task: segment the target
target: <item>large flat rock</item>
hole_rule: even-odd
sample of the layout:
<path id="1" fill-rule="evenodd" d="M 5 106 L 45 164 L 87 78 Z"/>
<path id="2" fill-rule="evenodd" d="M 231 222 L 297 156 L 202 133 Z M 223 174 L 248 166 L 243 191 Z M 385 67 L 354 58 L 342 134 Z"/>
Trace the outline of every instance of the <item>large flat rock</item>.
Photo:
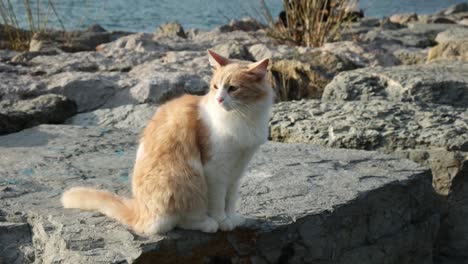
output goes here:
<path id="1" fill-rule="evenodd" d="M 420 65 L 405 66 L 365 68 L 340 73 L 325 87 L 322 99 L 334 101 L 351 101 L 356 100 L 365 101 L 377 99 L 382 99 L 394 101 L 418 102 L 443 104 L 466 108 L 468 105 L 468 62 L 453 62 L 449 63 L 443 63 Z"/>
<path id="2" fill-rule="evenodd" d="M 306 263 L 362 263 L 371 259 L 373 263 L 432 263 L 432 245 L 438 228 L 438 214 L 433 211 L 434 200 L 429 171 L 415 163 L 372 152 L 340 149 L 329 149 L 308 144 L 292 144 L 268 143 L 262 147 L 251 163 L 242 184 L 239 211 L 250 219 L 246 227 L 230 232 L 220 232 L 211 235 L 178 230 L 166 236 L 139 237 L 114 221 L 98 213 L 62 209 L 59 201 L 61 193 L 67 188 L 78 185 L 93 186 L 114 191 L 121 195 L 129 195 L 129 179 L 135 153 L 137 134 L 128 131 L 101 127 L 92 127 L 43 125 L 0 138 L 0 248 L 4 249 L 0 261 L 7 263 L 151 263 Z"/>

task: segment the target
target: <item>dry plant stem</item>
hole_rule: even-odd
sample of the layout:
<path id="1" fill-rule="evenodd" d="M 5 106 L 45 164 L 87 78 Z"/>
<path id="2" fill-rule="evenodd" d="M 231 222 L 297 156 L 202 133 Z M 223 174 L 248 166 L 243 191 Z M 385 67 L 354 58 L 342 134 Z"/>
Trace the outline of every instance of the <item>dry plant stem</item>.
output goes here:
<path id="1" fill-rule="evenodd" d="M 345 15 L 348 8 L 357 4 L 357 0 L 283 0 L 283 7 L 286 13 L 286 26 L 280 22 L 275 25 L 270 22 L 270 27 L 269 34 L 276 39 L 287 42 L 292 42 L 298 45 L 314 47 L 322 46 L 326 42 L 337 39 L 344 24 L 348 23 L 348 17 Z M 271 15 L 266 5 L 260 5 L 265 9 L 264 13 L 267 20 L 271 20 Z"/>
<path id="2" fill-rule="evenodd" d="M 0 0 L 0 13 L 11 48 L 15 50 L 24 50 L 28 48 L 31 39 L 34 33 L 47 31 L 47 23 L 52 12 L 56 17 L 63 30 L 66 30 L 56 11 L 55 6 L 52 0 L 23 0 L 28 26 L 28 31 L 21 29 L 18 20 L 18 15 L 15 10 L 11 1 L 12 0 Z"/>

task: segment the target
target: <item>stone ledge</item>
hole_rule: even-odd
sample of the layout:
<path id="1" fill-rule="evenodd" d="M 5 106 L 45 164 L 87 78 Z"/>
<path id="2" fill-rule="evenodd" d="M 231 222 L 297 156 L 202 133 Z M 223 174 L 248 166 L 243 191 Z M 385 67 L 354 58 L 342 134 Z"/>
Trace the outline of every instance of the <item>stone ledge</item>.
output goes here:
<path id="1" fill-rule="evenodd" d="M 61 209 L 59 201 L 60 194 L 69 186 L 86 185 L 113 190 L 122 195 L 128 195 L 128 178 L 135 154 L 136 134 L 122 130 L 91 127 L 44 125 L 0 138 L 0 206 L 1 210 L 0 248 L 13 244 L 18 246 L 8 248 L 2 255 L 6 263 L 26 263 L 34 261 L 45 263 L 172 263 L 213 263 L 217 261 L 232 263 L 244 262 L 265 263 L 360 263 L 370 260 L 374 263 L 430 263 L 432 259 L 432 248 L 438 228 L 439 216 L 434 210 L 434 194 L 429 171 L 413 162 L 371 152 L 341 149 L 329 149 L 306 144 L 293 144 L 269 143 L 262 147 L 251 163 L 241 188 L 240 212 L 249 218 L 247 226 L 230 233 L 220 232 L 213 235 L 178 230 L 168 235 L 145 238 L 134 235 L 121 225 L 97 213 Z M 19 226 L 29 225 L 31 237 L 13 242 L 3 227 L 9 223 Z"/>

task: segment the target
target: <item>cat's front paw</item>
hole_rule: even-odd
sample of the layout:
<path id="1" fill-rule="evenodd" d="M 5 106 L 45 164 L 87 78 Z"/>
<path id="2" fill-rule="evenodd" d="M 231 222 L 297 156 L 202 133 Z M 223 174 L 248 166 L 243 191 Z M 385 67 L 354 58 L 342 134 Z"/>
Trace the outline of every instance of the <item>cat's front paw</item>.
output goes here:
<path id="1" fill-rule="evenodd" d="M 231 231 L 236 227 L 232 221 L 229 217 L 226 217 L 225 219 L 219 222 L 219 229 L 223 231 Z"/>
<path id="2" fill-rule="evenodd" d="M 210 217 L 208 217 L 203 223 L 200 229 L 202 232 L 209 233 L 213 233 L 217 231 L 219 227 L 219 225 L 217 221 Z"/>

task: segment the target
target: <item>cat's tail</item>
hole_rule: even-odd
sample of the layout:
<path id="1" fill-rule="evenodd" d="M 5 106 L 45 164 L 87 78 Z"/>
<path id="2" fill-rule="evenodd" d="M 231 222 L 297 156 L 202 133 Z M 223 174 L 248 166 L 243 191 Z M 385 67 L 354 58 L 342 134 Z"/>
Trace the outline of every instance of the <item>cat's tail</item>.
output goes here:
<path id="1" fill-rule="evenodd" d="M 109 217 L 113 218 L 122 223 L 130 227 L 133 227 L 138 218 L 138 214 L 136 206 L 134 206 L 134 200 L 121 197 L 107 191 L 81 187 L 75 187 L 66 191 L 63 195 L 61 201 L 64 208 L 73 208 L 87 210 L 96 210 Z"/>

